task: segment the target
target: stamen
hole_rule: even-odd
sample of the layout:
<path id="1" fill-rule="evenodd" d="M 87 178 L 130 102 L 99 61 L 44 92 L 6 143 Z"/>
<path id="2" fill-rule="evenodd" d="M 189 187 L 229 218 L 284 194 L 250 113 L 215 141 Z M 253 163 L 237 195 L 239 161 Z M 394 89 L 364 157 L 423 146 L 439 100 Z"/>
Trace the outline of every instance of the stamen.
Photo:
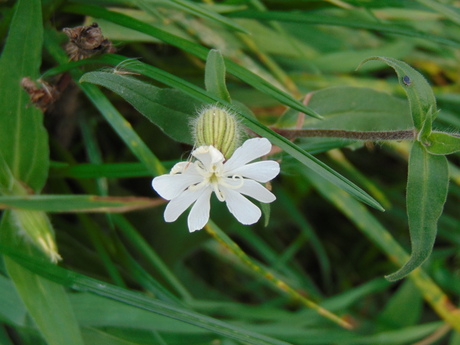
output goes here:
<path id="1" fill-rule="evenodd" d="M 214 181 L 213 186 L 213 188 L 217 198 L 218 198 L 218 200 L 222 202 L 225 201 L 225 197 L 221 191 L 220 191 L 219 187 L 219 183 L 215 183 Z"/>
<path id="2" fill-rule="evenodd" d="M 187 189 L 190 191 L 196 191 L 201 189 L 207 185 L 208 183 L 207 179 L 202 181 L 196 184 L 192 185 L 190 185 Z"/>
<path id="3" fill-rule="evenodd" d="M 232 189 L 237 189 L 241 188 L 244 184 L 244 178 L 240 175 L 234 175 L 230 177 L 232 181 L 238 181 L 239 179 L 239 183 L 237 185 L 229 184 L 229 183 L 224 180 L 226 179 L 221 178 L 219 182 L 220 184 L 221 185 L 227 188 Z"/>

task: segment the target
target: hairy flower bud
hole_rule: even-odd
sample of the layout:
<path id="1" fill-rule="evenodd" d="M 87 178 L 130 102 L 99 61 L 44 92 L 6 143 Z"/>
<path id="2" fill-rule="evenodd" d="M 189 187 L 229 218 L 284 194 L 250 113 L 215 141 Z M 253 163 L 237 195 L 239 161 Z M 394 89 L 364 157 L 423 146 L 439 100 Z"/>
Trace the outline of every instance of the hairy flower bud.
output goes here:
<path id="1" fill-rule="evenodd" d="M 198 147 L 211 145 L 220 151 L 227 160 L 232 155 L 235 149 L 239 145 L 240 135 L 239 124 L 235 116 L 228 111 L 222 108 L 216 106 L 212 106 L 201 111 L 194 123 L 194 127 L 195 145 Z"/>

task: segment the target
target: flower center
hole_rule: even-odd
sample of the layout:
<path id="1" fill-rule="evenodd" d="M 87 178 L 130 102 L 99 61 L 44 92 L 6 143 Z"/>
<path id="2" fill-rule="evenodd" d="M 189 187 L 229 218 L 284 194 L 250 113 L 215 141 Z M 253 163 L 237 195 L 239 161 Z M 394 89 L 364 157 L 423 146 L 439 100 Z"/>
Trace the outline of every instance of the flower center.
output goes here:
<path id="1" fill-rule="evenodd" d="M 201 161 L 196 161 L 196 169 L 201 176 L 203 176 L 203 180 L 199 183 L 189 187 L 189 190 L 198 190 L 207 186 L 211 186 L 219 201 L 225 201 L 225 197 L 220 187 L 224 187 L 230 189 L 238 189 L 242 187 L 244 183 L 244 178 L 240 175 L 235 175 L 226 177 L 222 175 L 222 164 L 213 164 L 208 171 Z M 230 178 L 232 182 L 235 181 L 235 184 L 228 181 L 228 178 Z"/>

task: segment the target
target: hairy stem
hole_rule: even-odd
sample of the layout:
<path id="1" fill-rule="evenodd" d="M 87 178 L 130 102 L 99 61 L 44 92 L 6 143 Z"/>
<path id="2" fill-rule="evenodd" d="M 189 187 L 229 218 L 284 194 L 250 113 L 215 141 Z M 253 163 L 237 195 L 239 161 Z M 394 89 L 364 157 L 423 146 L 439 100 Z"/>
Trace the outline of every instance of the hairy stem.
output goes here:
<path id="1" fill-rule="evenodd" d="M 289 139 L 292 139 L 300 137 L 322 137 L 339 138 L 352 140 L 375 141 L 404 140 L 416 140 L 416 130 L 414 129 L 391 131 L 356 131 L 340 130 L 318 129 L 288 129 L 270 128 L 275 132 Z"/>

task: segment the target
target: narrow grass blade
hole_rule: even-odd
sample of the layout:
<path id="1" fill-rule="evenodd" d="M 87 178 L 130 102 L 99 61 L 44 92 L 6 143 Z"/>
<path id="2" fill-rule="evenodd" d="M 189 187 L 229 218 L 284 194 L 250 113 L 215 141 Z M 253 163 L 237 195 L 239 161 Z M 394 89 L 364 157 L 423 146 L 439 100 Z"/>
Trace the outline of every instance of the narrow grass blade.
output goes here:
<path id="1" fill-rule="evenodd" d="M 231 29 L 244 33 L 249 34 L 249 33 L 245 28 L 233 21 L 225 17 L 202 6 L 191 1 L 183 0 L 170 0 L 171 5 L 176 5 L 174 6 L 184 11 L 202 18 L 206 18 L 214 21 Z"/>
<path id="2" fill-rule="evenodd" d="M 132 245 L 135 250 L 147 260 L 164 278 L 185 300 L 191 300 L 192 296 L 178 279 L 155 251 L 139 233 L 135 227 L 124 217 L 120 215 L 114 215 L 113 220 L 123 235 L 124 239 Z"/>
<path id="3" fill-rule="evenodd" d="M 437 230 L 437 221 L 442 213 L 443 207 L 447 197 L 448 187 L 448 170 L 447 159 L 443 156 L 432 155 L 418 142 L 414 142 L 409 159 L 409 167 L 407 189 L 407 210 L 412 247 L 412 251 L 410 259 L 396 272 L 385 277 L 391 281 L 399 280 L 421 265 L 430 256 L 435 241 Z"/>
<path id="4" fill-rule="evenodd" d="M 427 7 L 432 9 L 448 18 L 454 22 L 458 25 L 460 24 L 460 13 L 458 12 L 458 8 L 444 4 L 440 2 L 431 0 L 416 0 L 420 3 L 426 6 Z"/>
<path id="5" fill-rule="evenodd" d="M 163 204 L 165 202 L 163 199 L 140 197 L 115 197 L 111 196 L 105 197 L 93 195 L 27 195 L 23 196 L 0 196 L 0 209 L 16 209 L 33 210 L 47 212 L 117 212 L 115 213 L 125 212 L 153 207 Z"/>
<path id="6" fill-rule="evenodd" d="M 195 43 L 171 34 L 167 32 L 145 23 L 120 13 L 112 12 L 100 7 L 83 5 L 66 5 L 63 9 L 68 12 L 101 18 L 155 37 L 166 43 L 173 45 L 204 60 L 207 58 L 209 49 Z M 286 105 L 313 117 L 321 118 L 321 116 L 309 108 L 305 106 L 299 101 L 275 87 L 270 83 L 253 73 L 230 60 L 225 59 L 227 70 L 236 77 L 246 82 L 257 89 L 276 99 Z"/>
<path id="7" fill-rule="evenodd" d="M 210 50 L 206 62 L 205 77 L 205 81 L 206 91 L 231 104 L 231 98 L 226 86 L 225 80 L 225 76 L 226 72 L 225 63 L 220 51 L 214 49 Z"/>
<path id="8" fill-rule="evenodd" d="M 0 108 L 2 112 L 0 119 L 0 150 L 13 175 L 16 179 L 25 183 L 33 189 L 37 191 L 43 187 L 48 173 L 49 157 L 48 140 L 47 133 L 43 125 L 43 115 L 40 110 L 30 105 L 29 95 L 21 88 L 21 80 L 25 77 L 29 77 L 33 80 L 38 76 L 38 72 L 41 61 L 41 54 L 43 38 L 43 31 L 41 11 L 41 2 L 37 0 L 30 1 L 22 0 L 16 3 L 16 10 L 11 23 L 10 30 L 0 60 Z"/>
<path id="9" fill-rule="evenodd" d="M 228 16 L 242 18 L 251 18 L 260 20 L 303 23 L 313 25 L 321 25 L 338 26 L 354 28 L 371 30 L 385 33 L 410 37 L 422 38 L 431 41 L 454 47 L 460 47 L 460 42 L 455 41 L 438 36 L 421 32 L 409 27 L 405 27 L 391 23 L 386 24 L 382 23 L 366 21 L 361 18 L 345 18 L 322 15 L 315 13 L 297 13 L 277 11 L 267 11 L 265 12 L 250 10 L 230 13 Z"/>
<path id="10" fill-rule="evenodd" d="M 124 163 L 115 163 L 93 164 L 88 163 L 75 165 L 64 165 L 52 164 L 50 171 L 51 177 L 61 177 L 84 178 L 101 178 L 99 177 L 116 178 L 141 177 L 151 176 L 151 172 L 147 169 L 143 163 L 137 162 L 128 162 Z M 172 167 L 173 163 L 166 166 Z"/>
<path id="11" fill-rule="evenodd" d="M 355 224 L 357 228 L 375 244 L 392 261 L 399 265 L 403 265 L 408 260 L 409 256 L 402 247 L 393 237 L 389 231 L 363 206 L 341 191 L 335 186 L 304 168 L 302 171 L 313 184 L 321 195 L 328 200 L 348 218 Z M 423 270 L 419 269 L 414 271 L 408 276 L 415 284 L 426 300 L 437 313 L 456 330 L 460 332 L 460 315 L 447 296 Z"/>
<path id="12" fill-rule="evenodd" d="M 129 124 L 112 104 L 96 86 L 88 84 L 81 84 L 81 88 L 105 118 L 138 159 L 145 164 L 146 168 L 154 175 L 160 175 L 165 172 L 161 163 L 155 155 L 151 151 L 144 142 L 137 134 Z"/>
<path id="13" fill-rule="evenodd" d="M 88 292 L 111 299 L 142 309 L 206 329 L 212 332 L 232 339 L 257 345 L 288 345 L 288 343 L 246 330 L 240 327 L 231 325 L 204 315 L 182 308 L 176 307 L 139 293 L 120 288 L 57 266 L 49 264 L 32 257 L 17 253 L 0 243 L 0 251 L 12 258 L 22 266 L 35 273 L 58 284 L 81 291 Z M 66 342 L 59 344 L 72 344 Z"/>

